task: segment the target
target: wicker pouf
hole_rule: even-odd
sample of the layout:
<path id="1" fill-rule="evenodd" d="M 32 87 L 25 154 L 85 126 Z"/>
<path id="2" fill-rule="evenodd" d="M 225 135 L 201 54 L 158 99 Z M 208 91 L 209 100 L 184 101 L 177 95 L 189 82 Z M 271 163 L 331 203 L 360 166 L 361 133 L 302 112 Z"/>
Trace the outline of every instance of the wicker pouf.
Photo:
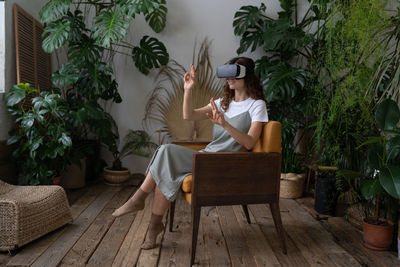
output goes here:
<path id="1" fill-rule="evenodd" d="M 288 173 L 286 174 L 281 174 L 280 187 L 280 197 L 283 198 L 287 198 L 292 199 L 301 197 L 303 193 L 303 189 L 305 178 L 305 174 L 300 174 Z"/>
<path id="2" fill-rule="evenodd" d="M 72 216 L 68 201 L 64 189 L 59 186 L 16 186 L 8 184 L 0 180 L 0 251 L 5 251 L 15 249 L 24 245 L 68 223 L 72 223 Z"/>

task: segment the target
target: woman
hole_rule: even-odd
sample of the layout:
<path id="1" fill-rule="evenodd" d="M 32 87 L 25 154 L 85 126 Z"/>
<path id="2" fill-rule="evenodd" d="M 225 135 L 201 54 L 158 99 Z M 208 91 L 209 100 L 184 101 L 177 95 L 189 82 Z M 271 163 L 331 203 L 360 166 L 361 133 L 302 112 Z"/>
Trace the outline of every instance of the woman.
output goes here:
<path id="1" fill-rule="evenodd" d="M 244 57 L 230 59 L 229 64 L 238 64 L 241 69 L 245 69 L 245 77 L 242 72 L 240 78 L 227 78 L 223 90 L 223 97 L 215 101 L 211 99 L 208 105 L 198 109 L 192 109 L 192 92 L 195 81 L 195 70 L 192 63 L 190 73 L 184 74 L 184 86 L 183 119 L 188 120 L 198 120 L 209 119 L 214 123 L 213 140 L 202 152 L 231 152 L 251 150 L 260 136 L 264 122 L 269 121 L 261 83 L 254 73 L 254 63 L 252 59 Z M 112 215 L 116 217 L 144 209 L 145 199 L 149 193 L 155 190 L 150 224 L 146 239 L 142 246 L 143 249 L 150 249 L 156 247 L 156 238 L 163 229 L 162 218 L 169 205 L 175 198 L 185 176 L 191 173 L 193 153 L 197 151 L 180 146 L 168 144 L 160 146 L 154 154 L 147 170 L 147 175 L 141 186 L 132 197 L 122 206 L 115 211 Z"/>

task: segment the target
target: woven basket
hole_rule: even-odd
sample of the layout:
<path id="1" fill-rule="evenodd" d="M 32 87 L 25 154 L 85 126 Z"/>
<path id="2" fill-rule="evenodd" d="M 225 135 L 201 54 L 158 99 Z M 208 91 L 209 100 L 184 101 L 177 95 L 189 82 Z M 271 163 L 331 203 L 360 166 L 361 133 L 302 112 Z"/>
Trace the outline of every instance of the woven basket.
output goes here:
<path id="1" fill-rule="evenodd" d="M 5 251 L 14 249 L 22 246 L 68 223 L 72 223 L 72 217 L 69 205 L 64 189 L 59 186 L 16 186 L 0 181 L 0 251 Z"/>
<path id="2" fill-rule="evenodd" d="M 302 196 L 303 192 L 303 188 L 305 179 L 305 174 L 300 174 L 289 173 L 285 174 L 281 174 L 280 187 L 280 197 L 283 198 L 290 198 L 288 199 L 298 198 Z"/>

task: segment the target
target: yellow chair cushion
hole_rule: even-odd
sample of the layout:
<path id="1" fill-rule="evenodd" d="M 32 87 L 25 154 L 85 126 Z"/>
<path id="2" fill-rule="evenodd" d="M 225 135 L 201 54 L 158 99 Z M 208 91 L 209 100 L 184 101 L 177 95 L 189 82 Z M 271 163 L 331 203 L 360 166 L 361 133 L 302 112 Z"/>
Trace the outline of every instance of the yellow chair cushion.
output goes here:
<path id="1" fill-rule="evenodd" d="M 189 175 L 185 177 L 181 186 L 182 191 L 188 193 L 192 192 L 191 191 L 192 185 L 192 174 L 189 174 Z"/>
<path id="2" fill-rule="evenodd" d="M 262 133 L 259 140 L 258 140 L 253 149 L 252 152 L 265 152 L 269 153 L 272 152 L 276 152 L 281 153 L 281 123 L 274 121 L 269 121 L 264 125 Z M 190 204 L 191 198 L 191 191 L 193 179 L 192 173 L 184 178 L 181 188 L 184 193 L 183 195 L 188 203 Z"/>
<path id="3" fill-rule="evenodd" d="M 191 195 L 193 194 L 189 193 L 183 193 L 183 196 L 186 201 L 191 205 Z"/>

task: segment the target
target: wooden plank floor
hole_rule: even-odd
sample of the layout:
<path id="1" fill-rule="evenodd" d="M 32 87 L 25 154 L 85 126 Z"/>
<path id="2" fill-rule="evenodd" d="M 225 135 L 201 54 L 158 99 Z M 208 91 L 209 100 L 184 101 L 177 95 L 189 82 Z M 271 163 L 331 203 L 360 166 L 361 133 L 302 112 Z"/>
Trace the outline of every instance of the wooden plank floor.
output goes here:
<path id="1" fill-rule="evenodd" d="M 281 244 L 275 229 L 268 205 L 250 205 L 249 209 L 252 223 L 248 224 L 240 206 L 208 207 L 202 209 L 195 262 L 197 266 L 371 266 L 400 266 L 395 252 L 376 252 L 362 247 L 362 233 L 340 217 L 327 217 L 317 220 L 310 213 L 310 208 L 303 203 L 310 203 L 310 199 L 295 200 L 281 199 L 280 203 L 281 215 L 287 238 L 288 254 L 283 255 Z M 0 266 L 121 266 L 188 266 L 190 261 L 191 228 L 190 207 L 181 197 L 177 199 L 173 232 L 166 230 L 158 237 L 158 243 L 163 245 L 151 250 L 141 250 L 140 246 L 145 237 L 151 213 L 152 196 L 146 199 L 146 208 L 136 214 L 131 214 L 115 219 L 111 215 L 112 211 L 126 201 L 137 190 L 136 186 L 110 187 L 99 182 L 81 189 L 68 192 L 74 222 L 51 233 L 11 253 L 0 252 Z M 166 215 L 163 222 L 167 221 Z"/>

